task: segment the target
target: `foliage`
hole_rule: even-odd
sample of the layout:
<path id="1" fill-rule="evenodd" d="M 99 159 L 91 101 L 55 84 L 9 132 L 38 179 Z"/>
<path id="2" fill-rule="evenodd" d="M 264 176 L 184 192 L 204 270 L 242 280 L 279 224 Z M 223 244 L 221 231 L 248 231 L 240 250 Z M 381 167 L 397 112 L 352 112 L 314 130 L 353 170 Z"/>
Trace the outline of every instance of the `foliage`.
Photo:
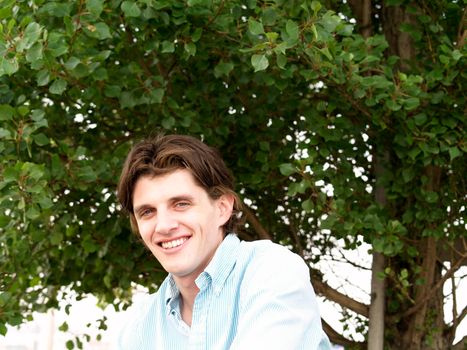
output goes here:
<path id="1" fill-rule="evenodd" d="M 410 61 L 393 53 L 377 19 L 372 37 L 359 36 L 350 5 L 345 2 L 224 0 L 136 0 L 25 1 L 1 0 L 0 5 L 0 267 L 0 333 L 6 333 L 5 324 L 18 324 L 30 318 L 32 312 L 56 307 L 66 285 L 81 295 L 91 292 L 120 309 L 126 307 L 133 282 L 155 289 L 166 274 L 130 233 L 128 220 L 120 215 L 115 196 L 115 187 L 124 157 L 133 142 L 157 130 L 198 135 L 221 150 L 236 177 L 238 189 L 249 205 L 248 225 L 241 236 L 254 240 L 262 231 L 303 255 L 312 267 L 321 257 L 310 252 L 313 245 L 325 256 L 332 246 L 330 238 L 343 239 L 348 250 L 365 241 L 389 258 L 385 275 L 390 282 L 388 312 L 396 320 L 387 334 L 399 333 L 404 323 L 403 313 L 415 305 L 416 285 L 426 282 L 422 273 L 425 239 L 432 238 L 448 250 L 458 238 L 465 239 L 465 169 L 467 146 L 465 142 L 465 49 L 462 36 L 462 5 L 455 1 L 425 1 L 422 7 L 411 1 L 385 1 L 374 8 L 402 8 L 416 18 L 399 29 L 409 35 L 416 53 Z M 384 207 L 374 199 L 376 188 L 384 188 L 386 200 Z M 315 270 L 312 276 L 323 283 L 323 277 Z M 377 175 L 375 161 L 381 161 L 382 169 Z"/>

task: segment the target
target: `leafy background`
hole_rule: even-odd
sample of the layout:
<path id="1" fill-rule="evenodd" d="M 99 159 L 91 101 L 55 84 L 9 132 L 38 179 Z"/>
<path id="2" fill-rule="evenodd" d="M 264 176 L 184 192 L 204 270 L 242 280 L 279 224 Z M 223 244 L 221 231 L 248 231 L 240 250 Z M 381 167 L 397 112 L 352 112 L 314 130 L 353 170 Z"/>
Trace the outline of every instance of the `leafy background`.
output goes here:
<path id="1" fill-rule="evenodd" d="M 243 239 L 270 238 L 291 248 L 307 260 L 316 292 L 344 307 L 343 321 L 373 341 L 371 320 L 386 320 L 385 347 L 410 349 L 445 348 L 452 344 L 456 329 L 467 313 L 463 303 L 453 310 L 453 322 L 444 323 L 443 305 L 448 298 L 458 301 L 455 287 L 451 295 L 443 296 L 442 287 L 465 263 L 465 172 L 465 7 L 461 1 L 261 1 L 247 0 L 29 1 L 1 0 L 0 5 L 0 294 L 0 331 L 30 319 L 33 312 L 57 307 L 67 285 L 80 296 L 90 293 L 119 310 L 127 306 L 135 283 L 155 290 L 166 274 L 132 234 L 116 203 L 115 187 L 124 157 L 134 141 L 159 131 L 192 134 L 219 148 L 237 178 L 237 190 L 248 205 L 244 214 L 248 224 L 240 234 Z M 375 303 L 367 304 L 343 293 L 339 285 L 331 287 L 316 265 L 320 259 L 332 259 L 337 240 L 345 243 L 343 249 L 354 249 L 364 242 L 370 244 L 378 265 L 373 265 L 374 281 L 387 295 L 382 309 L 368 320 Z M 333 342 L 356 348 L 367 346 L 335 331 L 324 325 Z"/>

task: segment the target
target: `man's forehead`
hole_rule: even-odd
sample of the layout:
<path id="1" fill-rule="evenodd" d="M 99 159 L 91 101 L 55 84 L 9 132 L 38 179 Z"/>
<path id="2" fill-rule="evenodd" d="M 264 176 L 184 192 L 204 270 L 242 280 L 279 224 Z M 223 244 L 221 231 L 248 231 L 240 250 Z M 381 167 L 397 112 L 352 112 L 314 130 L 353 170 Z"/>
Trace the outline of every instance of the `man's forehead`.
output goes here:
<path id="1" fill-rule="evenodd" d="M 166 174 L 155 176 L 146 175 L 141 177 L 136 181 L 135 188 L 133 195 L 133 204 L 136 205 L 139 200 L 142 199 L 150 198 L 154 200 L 167 200 L 180 197 L 193 197 L 196 195 L 207 194 L 205 189 L 198 185 L 190 171 L 185 169 L 180 169 Z"/>

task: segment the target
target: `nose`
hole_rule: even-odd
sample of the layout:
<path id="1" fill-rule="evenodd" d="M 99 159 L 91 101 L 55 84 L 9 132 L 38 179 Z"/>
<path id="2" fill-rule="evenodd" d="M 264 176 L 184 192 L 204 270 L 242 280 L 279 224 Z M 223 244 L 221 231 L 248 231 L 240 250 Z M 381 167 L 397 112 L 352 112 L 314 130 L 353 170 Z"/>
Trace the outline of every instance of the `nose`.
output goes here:
<path id="1" fill-rule="evenodd" d="M 178 228 L 178 221 L 177 221 L 175 216 L 168 211 L 163 211 L 165 212 L 159 212 L 157 216 L 157 220 L 154 227 L 155 233 L 163 235 L 166 235 L 171 233 Z"/>

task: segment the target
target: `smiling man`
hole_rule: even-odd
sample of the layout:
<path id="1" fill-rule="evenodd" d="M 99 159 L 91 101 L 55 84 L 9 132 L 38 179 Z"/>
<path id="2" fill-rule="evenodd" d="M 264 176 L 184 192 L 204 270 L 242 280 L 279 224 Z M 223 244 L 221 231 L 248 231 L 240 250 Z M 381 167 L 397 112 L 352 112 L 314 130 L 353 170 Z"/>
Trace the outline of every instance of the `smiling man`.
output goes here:
<path id="1" fill-rule="evenodd" d="M 233 178 L 217 152 L 195 138 L 181 135 L 168 135 L 142 141 L 132 148 L 126 160 L 118 188 L 118 196 L 123 209 L 129 213 L 132 228 L 169 274 L 156 292 L 134 307 L 130 318 L 120 335 L 118 346 L 120 350 L 181 350 L 266 349 L 289 350 L 298 349 L 309 350 L 330 348 L 329 342 L 321 327 L 320 316 L 306 265 L 300 257 L 281 246 L 268 241 L 244 242 L 239 240 L 235 233 L 241 207 L 239 199 L 234 191 Z"/>

